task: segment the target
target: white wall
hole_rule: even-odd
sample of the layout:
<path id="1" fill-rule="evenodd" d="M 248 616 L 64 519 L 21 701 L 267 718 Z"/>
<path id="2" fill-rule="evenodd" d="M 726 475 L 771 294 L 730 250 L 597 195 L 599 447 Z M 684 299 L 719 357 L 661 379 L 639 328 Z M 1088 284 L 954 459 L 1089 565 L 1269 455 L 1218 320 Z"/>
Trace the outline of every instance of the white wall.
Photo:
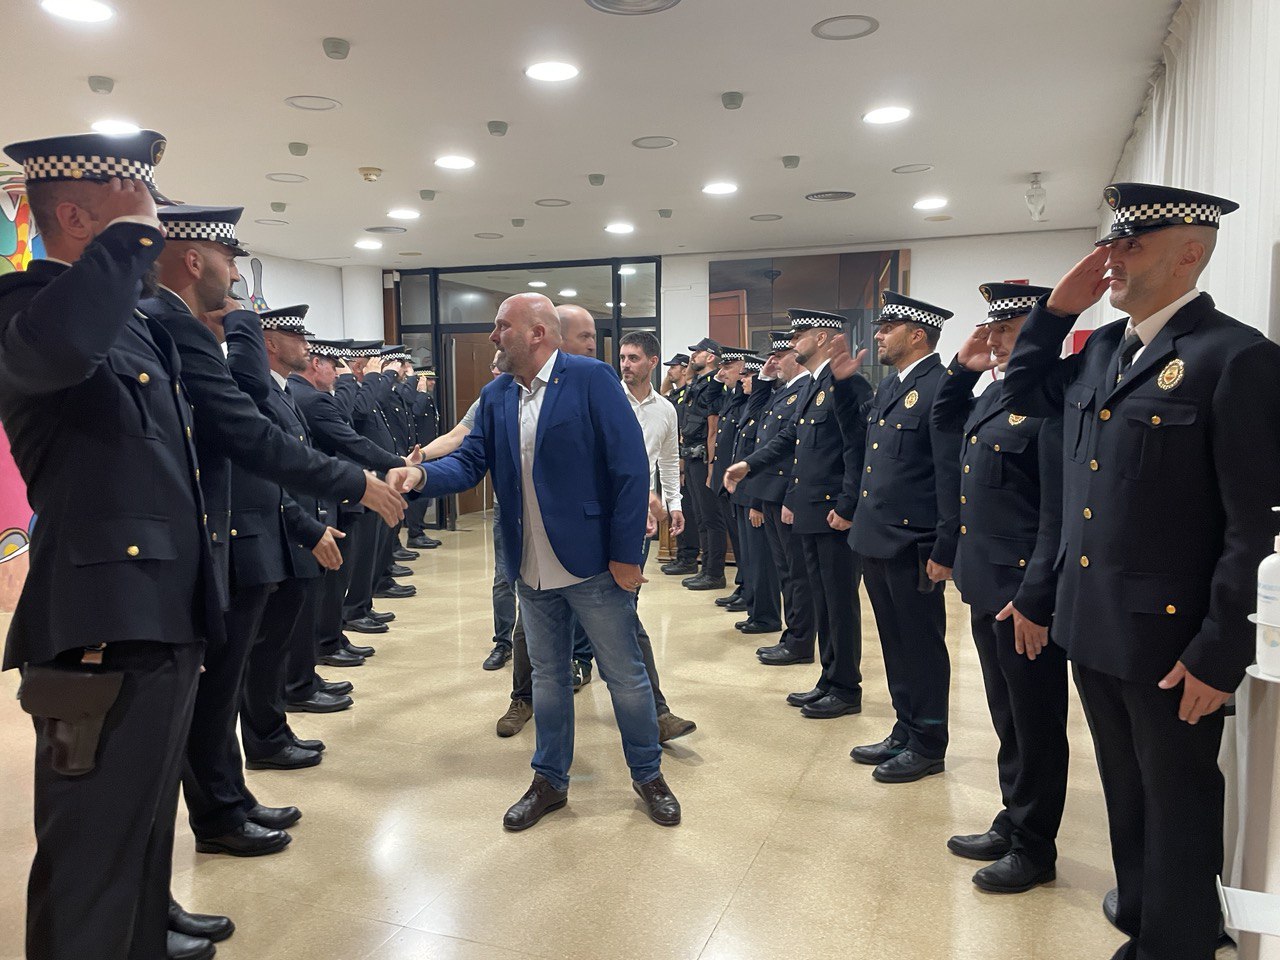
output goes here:
<path id="1" fill-rule="evenodd" d="M 384 335 L 383 308 L 383 285 L 381 268 L 374 266 L 354 266 L 342 266 L 341 273 L 342 285 L 344 336 L 356 339 L 382 339 Z"/>
<path id="2" fill-rule="evenodd" d="M 956 318 L 945 326 L 938 351 L 948 360 L 972 325 L 985 315 L 984 303 L 977 289 L 982 282 L 1024 278 L 1035 284 L 1051 286 L 1076 262 L 1090 251 L 1097 234 L 1092 228 L 900 242 L 891 241 L 840 248 L 815 248 L 669 256 L 663 258 L 662 329 L 665 354 L 683 350 L 708 333 L 708 263 L 713 260 L 901 249 L 911 250 L 910 296 L 956 312 Z M 1095 326 L 1094 310 L 1081 318 L 1081 327 Z"/>
<path id="3" fill-rule="evenodd" d="M 341 268 L 254 253 L 250 259 L 238 261 L 251 294 L 265 298 L 269 309 L 306 303 L 310 307 L 307 318 L 308 328 L 321 338 L 380 339 L 383 335 L 382 281 L 380 268 L 373 266 L 354 266 Z M 254 269 L 253 261 L 258 261 L 259 270 Z"/>

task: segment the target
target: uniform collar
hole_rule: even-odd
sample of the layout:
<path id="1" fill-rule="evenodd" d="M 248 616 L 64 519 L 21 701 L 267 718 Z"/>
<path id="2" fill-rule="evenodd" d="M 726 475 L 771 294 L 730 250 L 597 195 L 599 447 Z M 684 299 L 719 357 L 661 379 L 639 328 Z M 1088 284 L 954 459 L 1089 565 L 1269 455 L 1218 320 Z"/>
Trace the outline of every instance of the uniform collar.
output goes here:
<path id="1" fill-rule="evenodd" d="M 157 284 L 158 294 L 163 299 L 172 307 L 176 307 L 190 314 L 194 315 L 185 301 L 173 290 L 162 284 Z"/>
<path id="2" fill-rule="evenodd" d="M 270 370 L 270 375 L 279 388 L 283 391 L 286 387 L 287 381 L 285 377 L 284 377 L 274 370 Z"/>
<path id="3" fill-rule="evenodd" d="M 1127 323 L 1125 333 L 1126 337 L 1135 331 L 1144 346 L 1149 346 L 1172 317 L 1184 306 L 1199 296 L 1201 292 L 1197 287 L 1193 289 L 1135 326 L 1131 317 Z"/>
<path id="4" fill-rule="evenodd" d="M 786 383 L 786 387 L 789 388 L 800 382 L 804 377 L 811 376 L 808 370 L 802 368 L 798 374 Z"/>
<path id="5" fill-rule="evenodd" d="M 918 366 L 926 361 L 931 357 L 936 356 L 936 353 L 929 353 L 908 365 L 904 368 L 898 371 L 898 378 L 900 382 L 904 382 L 911 372 L 915 370 Z"/>

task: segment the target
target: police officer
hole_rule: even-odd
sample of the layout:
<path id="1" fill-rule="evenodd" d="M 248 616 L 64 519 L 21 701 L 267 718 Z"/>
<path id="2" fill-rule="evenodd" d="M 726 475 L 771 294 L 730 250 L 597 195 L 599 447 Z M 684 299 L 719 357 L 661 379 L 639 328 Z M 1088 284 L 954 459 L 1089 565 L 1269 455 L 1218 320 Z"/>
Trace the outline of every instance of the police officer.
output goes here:
<path id="1" fill-rule="evenodd" d="M 849 550 L 845 534 L 857 509 L 856 489 L 862 462 L 862 439 L 865 432 L 856 404 L 840 406 L 833 399 L 834 381 L 830 361 L 831 349 L 846 321 L 842 315 L 794 308 L 789 313 L 796 359 L 812 373 L 797 401 L 795 423 L 786 425 L 747 459 L 726 471 L 726 484 L 735 484 L 750 474 L 774 468 L 790 456 L 794 475 L 783 505 L 782 522 L 791 524 L 800 544 L 813 602 L 822 673 L 813 690 L 789 694 L 786 700 L 806 717 L 824 719 L 861 712 L 861 636 L 858 588 L 860 570 L 857 556 Z M 872 386 L 859 376 L 850 378 L 850 385 L 869 399 Z"/>
<path id="2" fill-rule="evenodd" d="M 947 846 L 960 857 L 996 862 L 974 873 L 973 883 L 990 892 L 1019 893 L 1055 878 L 1056 838 L 1066 797 L 1068 755 L 1066 658 L 1063 649 L 1049 641 L 1056 582 L 1054 564 L 1058 549 L 1062 510 L 1062 429 L 1060 416 L 1037 418 L 1008 413 L 1003 406 L 1003 381 L 995 381 L 975 400 L 973 391 L 984 371 L 1005 369 L 1016 338 L 1031 308 L 1050 289 L 1023 284 L 989 283 L 980 287 L 989 311 L 947 368 L 932 409 L 932 423 L 943 432 L 964 431 L 961 447 L 960 532 L 953 575 L 962 597 L 970 606 L 970 619 L 993 723 L 999 740 L 998 771 L 1003 807 L 986 833 L 951 837 Z"/>
<path id="3" fill-rule="evenodd" d="M 434 369 L 426 368 L 416 379 L 411 407 L 415 426 L 415 444 L 425 447 L 439 436 L 440 418 L 435 396 L 437 377 Z M 424 526 L 425 514 L 431 502 L 428 498 L 420 498 L 411 502 L 406 512 L 406 524 L 409 534 L 408 545 L 410 549 L 396 559 L 401 560 L 418 559 L 413 549 L 435 549 L 441 545 L 441 541 L 428 535 Z"/>
<path id="4" fill-rule="evenodd" d="M 714 452 L 714 437 L 719 410 L 725 393 L 724 384 L 715 378 L 722 347 L 710 338 L 704 338 L 690 348 L 689 373 L 692 379 L 681 414 L 681 451 L 690 498 L 695 507 L 701 554 L 701 572 L 681 581 L 685 587 L 698 590 L 715 590 L 725 587 L 724 562 L 727 543 L 727 529 L 714 492 L 709 487 L 709 465 Z"/>
<path id="5" fill-rule="evenodd" d="M 884 783 L 910 782 L 944 770 L 950 667 L 945 641 L 944 581 L 951 576 L 959 524 L 959 429 L 944 430 L 930 423 L 929 412 L 945 371 L 934 349 L 950 311 L 885 290 L 875 336 L 880 360 L 898 371 L 880 383 L 865 417 L 866 451 L 859 506 L 850 535 L 850 545 L 863 559 L 864 582 L 875 613 L 887 678 L 897 721 L 889 737 L 879 744 L 856 747 L 851 753 L 856 762 L 877 765 L 872 776 Z M 836 389 L 838 403 L 851 405 L 862 399 L 839 380 Z"/>
<path id="6" fill-rule="evenodd" d="M 1132 939 L 1115 955 L 1126 960 L 1207 960 L 1214 955 L 1220 913 L 1215 888 L 1223 856 L 1223 778 L 1217 764 L 1225 704 L 1254 655 L 1255 631 L 1246 616 L 1253 610 L 1256 565 L 1270 552 L 1275 525 L 1269 508 L 1280 502 L 1280 350 L 1259 331 L 1221 313 L 1196 284 L 1214 249 L 1220 218 L 1239 206 L 1223 198 L 1154 184 L 1116 183 L 1103 192 L 1115 216 L 1110 233 L 1034 307 L 1015 348 L 1005 382 L 1005 406 L 1017 416 L 1064 416 L 1064 510 L 1053 640 L 1067 651 L 1093 738 L 1107 806 L 1118 890 L 1117 925 Z M 1104 294 L 1128 317 L 1096 329 L 1078 354 L 1060 360 L 1061 343 L 1078 316 Z"/>
<path id="7" fill-rule="evenodd" d="M 697 574 L 700 540 L 697 518 L 697 504 L 690 491 L 682 460 L 680 493 L 686 521 L 684 529 L 676 538 L 677 546 L 675 557 L 660 568 L 663 573 L 669 575 Z M 664 382 L 670 382 L 670 392 L 665 394 L 676 408 L 679 423 L 683 424 L 691 387 L 688 372 L 689 354 L 677 353 L 665 365 L 670 370 Z"/>
<path id="8" fill-rule="evenodd" d="M 803 556 L 793 532 L 793 525 L 782 520 L 784 498 L 791 486 L 793 462 L 784 457 L 778 462 L 759 471 L 749 478 L 752 495 L 760 505 L 771 556 L 780 581 L 786 628 L 777 644 L 759 648 L 756 653 L 761 663 L 767 665 L 784 665 L 813 662 L 815 630 L 813 602 Z M 758 420 L 757 446 L 764 446 L 795 417 L 800 395 L 810 377 L 809 371 L 798 363 L 792 346 L 790 330 L 771 332 L 771 357 L 777 362 L 778 382 Z"/>
<path id="9" fill-rule="evenodd" d="M 722 387 L 723 392 L 713 433 L 714 443 L 708 448 L 709 488 L 715 495 L 714 502 L 726 530 L 735 560 L 735 589 L 731 595 L 716 599 L 717 606 L 732 612 L 740 612 L 748 608 L 744 593 L 744 567 L 741 559 L 742 551 L 735 511 L 728 492 L 723 486 L 724 471 L 733 463 L 733 452 L 737 436 L 745 419 L 744 414 L 749 398 L 741 383 L 745 360 L 750 351 L 735 347 L 723 347 L 715 377 Z"/>
<path id="10" fill-rule="evenodd" d="M 403 381 L 410 366 L 410 358 L 403 345 L 385 346 L 381 353 L 381 370 L 368 371 L 360 384 L 362 397 L 373 399 L 373 412 L 365 421 L 372 431 L 367 435 L 376 442 L 383 442 L 383 425 L 391 439 L 390 451 L 402 457 L 414 456 L 414 462 L 420 462 L 420 457 L 415 454 L 414 425 L 411 413 L 412 393 L 404 387 Z M 379 529 L 377 568 L 371 598 L 405 598 L 416 594 L 416 586 L 398 584 L 394 578 L 412 576 L 413 570 L 397 563 L 395 554 L 401 549 L 398 526 L 390 530 Z"/>

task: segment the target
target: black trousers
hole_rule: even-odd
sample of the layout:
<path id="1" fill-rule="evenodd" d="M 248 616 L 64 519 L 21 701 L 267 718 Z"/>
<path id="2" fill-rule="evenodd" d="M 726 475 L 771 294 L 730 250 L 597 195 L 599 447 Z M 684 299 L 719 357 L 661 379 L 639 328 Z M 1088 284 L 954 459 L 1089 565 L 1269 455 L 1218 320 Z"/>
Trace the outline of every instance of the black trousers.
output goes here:
<path id="1" fill-rule="evenodd" d="M 944 585 L 935 585 L 929 593 L 920 592 L 920 562 L 915 547 L 891 559 L 863 558 L 864 581 L 875 616 L 890 694 L 897 718 L 892 737 L 906 743 L 913 752 L 930 759 L 944 759 L 948 742 L 949 657 L 945 644 Z"/>
<path id="2" fill-rule="evenodd" d="M 792 651 L 807 657 L 812 655 L 815 641 L 814 604 L 804 563 L 803 554 L 790 524 L 784 524 L 781 519 L 782 504 L 765 503 L 764 507 L 766 536 L 773 563 L 780 580 L 785 630 L 781 640 Z"/>
<path id="3" fill-rule="evenodd" d="M 411 538 L 425 534 L 425 515 L 432 502 L 432 498 L 420 497 L 409 502 L 405 513 L 405 525 Z"/>
<path id="4" fill-rule="evenodd" d="M 330 590 L 328 578 L 332 572 L 324 570 L 320 576 L 300 582 L 305 583 L 305 594 L 300 604 L 298 614 L 288 640 L 285 681 L 283 694 L 286 702 L 291 703 L 310 699 L 320 688 L 320 679 L 316 671 L 318 628 L 320 612 L 327 602 L 326 591 Z"/>
<path id="5" fill-rule="evenodd" d="M 748 604 L 748 618 L 772 630 L 781 628 L 780 591 L 777 572 L 764 526 L 753 527 L 749 519 L 750 507 L 735 504 L 736 520 L 738 531 L 738 547 L 741 551 L 737 563 L 743 585 L 742 593 Z"/>
<path id="6" fill-rule="evenodd" d="M 745 580 L 744 571 L 744 564 L 742 559 L 745 549 L 741 544 L 737 513 L 737 509 L 731 502 L 727 494 L 722 491 L 715 499 L 728 536 L 728 541 L 735 559 L 735 570 L 734 581 L 741 596 L 749 602 L 750 598 L 748 591 L 749 587 Z"/>
<path id="7" fill-rule="evenodd" d="M 285 711 L 285 691 L 295 629 L 307 600 L 313 580 L 290 579 L 281 583 L 268 599 L 257 638 L 249 654 L 244 680 L 240 712 L 240 727 L 245 757 L 258 760 L 274 755 L 293 743 Z M 315 679 L 313 642 L 307 637 L 311 676 Z"/>
<path id="8" fill-rule="evenodd" d="M 191 829 L 199 840 L 217 837 L 239 828 L 256 802 L 245 784 L 243 762 L 236 726 L 239 716 L 242 686 L 250 650 L 257 639 L 267 601 L 275 585 L 256 585 L 233 590 L 230 607 L 224 617 L 226 641 L 208 649 L 199 681 L 182 778 Z"/>
<path id="9" fill-rule="evenodd" d="M 1217 762 L 1224 724 L 1221 710 L 1191 726 L 1177 718 L 1182 686 L 1165 692 L 1153 684 L 1126 681 L 1073 663 L 1075 679 L 1094 742 L 1108 813 L 1113 860 L 1119 891 L 1117 926 L 1132 938 L 1125 951 L 1115 955 L 1126 960 L 1213 960 L 1221 916 L 1214 883 L 1223 865 L 1224 781 Z"/>
<path id="10" fill-rule="evenodd" d="M 1000 744 L 997 765 L 1003 807 L 990 828 L 1012 842 L 1013 849 L 1024 851 L 1039 867 L 1047 869 L 1057 861 L 1056 838 L 1064 809 L 1068 775 L 1067 706 L 1067 674 L 1065 650 L 1051 642 L 1032 661 L 1016 651 L 1013 620 L 996 621 L 996 612 L 971 609 L 972 632 L 981 666 L 989 709 Z"/>
<path id="11" fill-rule="evenodd" d="M 725 559 L 727 540 L 727 526 L 716 495 L 706 486 L 708 478 L 708 465 L 704 460 L 686 460 L 686 474 L 688 486 L 697 504 L 697 519 L 702 559 L 702 571 L 707 577 L 717 578 L 724 575 Z"/>
<path id="12" fill-rule="evenodd" d="M 682 510 L 685 520 L 685 528 L 677 538 L 677 545 L 676 561 L 683 563 L 697 563 L 700 550 L 700 536 L 698 524 L 698 510 L 697 503 L 686 480 L 681 486 Z M 685 474 L 687 479 L 688 465 L 689 461 L 685 460 Z"/>
<path id="13" fill-rule="evenodd" d="M 120 695 L 106 716 L 92 773 L 71 778 L 52 770 L 51 721 L 35 718 L 34 824 L 37 847 L 28 884 L 26 956 L 31 960 L 155 960 L 166 956 L 167 915 L 179 780 L 204 644 L 112 643 L 104 654 L 103 668 L 124 673 Z"/>
<path id="14" fill-rule="evenodd" d="M 849 703 L 861 703 L 861 631 L 858 586 L 861 574 L 859 557 L 850 549 L 844 532 L 832 530 L 827 533 L 798 535 L 814 607 L 817 642 L 822 671 L 816 687 Z"/>
<path id="15" fill-rule="evenodd" d="M 402 524 L 398 524 L 393 528 L 389 528 L 383 523 L 379 523 L 379 552 L 374 580 L 374 589 L 390 584 L 392 580 L 390 568 L 395 562 L 393 554 L 401 546 L 400 535 Z"/>
<path id="16" fill-rule="evenodd" d="M 344 559 L 339 572 L 345 579 L 345 598 L 342 602 L 339 629 L 342 622 L 368 617 L 372 609 L 372 595 L 376 581 L 382 572 L 379 562 L 384 544 L 380 531 L 386 527 L 381 518 L 374 512 L 366 510 L 359 513 L 340 513 L 339 527 L 347 538 L 337 541 Z M 322 621 L 322 630 L 330 625 Z"/>

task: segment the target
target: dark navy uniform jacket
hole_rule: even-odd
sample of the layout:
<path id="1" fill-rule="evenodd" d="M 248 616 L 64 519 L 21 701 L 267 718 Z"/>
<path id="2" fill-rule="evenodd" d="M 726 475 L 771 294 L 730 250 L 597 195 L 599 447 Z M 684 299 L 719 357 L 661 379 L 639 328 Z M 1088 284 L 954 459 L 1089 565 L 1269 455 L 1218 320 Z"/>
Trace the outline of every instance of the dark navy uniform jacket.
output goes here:
<path id="1" fill-rule="evenodd" d="M 686 392 L 685 401 L 682 407 L 677 410 L 681 413 L 681 419 L 679 424 L 682 444 L 689 447 L 707 444 L 709 416 L 718 415 L 726 392 L 723 384 L 714 378 L 714 370 L 710 370 L 695 379 Z"/>
<path id="2" fill-rule="evenodd" d="M 1115 384 L 1115 357 L 1128 320 L 1118 321 L 1095 330 L 1079 354 L 1060 359 L 1061 344 L 1077 318 L 1055 316 L 1038 303 L 1021 331 L 1005 378 L 1005 404 L 1010 413 L 1048 417 L 1064 411 L 1064 506 L 1054 638 L 1077 663 L 1125 680 L 1155 684 L 1180 660 L 1199 679 L 1224 692 L 1236 689 L 1255 653 L 1255 629 L 1246 616 L 1255 609 L 1257 564 L 1271 551 L 1276 522 L 1270 508 L 1280 502 L 1280 348 L 1259 331 L 1217 311 L 1211 298 L 1203 293 L 1179 309 Z"/>
<path id="3" fill-rule="evenodd" d="M 359 500 L 367 484 L 362 471 L 350 464 L 326 457 L 281 431 L 273 422 L 261 414 L 252 399 L 240 389 L 230 371 L 218 340 L 173 292 L 163 289 L 139 305 L 142 312 L 162 325 L 171 336 L 182 358 L 182 382 L 192 400 L 201 473 L 200 480 L 206 503 L 209 536 L 215 550 L 216 569 L 225 606 L 229 601 L 229 564 L 231 463 L 281 484 L 319 496 L 332 495 Z"/>
<path id="4" fill-rule="evenodd" d="M 1057 581 L 1054 565 L 1059 545 L 1062 516 L 1062 417 L 1028 417 L 1010 413 L 1003 408 L 1004 381 L 992 382 L 978 399 L 971 392 L 982 375 L 966 369 L 957 358 L 948 366 L 932 409 L 932 423 L 946 434 L 961 430 L 960 531 L 953 577 L 964 601 L 977 609 L 998 614 L 1011 600 L 1018 612 L 1040 626 L 1050 625 Z"/>
<path id="5" fill-rule="evenodd" d="M 842 407 L 834 401 L 834 381 L 829 365 L 824 364 L 816 376 L 803 379 L 794 419 L 787 423 L 766 443 L 758 444 L 756 451 L 746 459 L 751 473 L 776 469 L 790 457 L 793 476 L 783 504 L 794 514 L 793 533 L 814 534 L 833 532 L 826 519 L 832 509 L 845 520 L 855 517 L 858 507 L 856 493 L 863 456 L 862 440 L 866 428 L 858 415 L 860 403 Z M 872 386 L 860 375 L 845 381 L 865 399 L 871 396 Z"/>
<path id="6" fill-rule="evenodd" d="M 757 447 L 760 427 L 763 422 L 763 414 L 775 389 L 780 385 L 778 380 L 763 380 L 756 376 L 753 383 L 753 388 L 742 415 L 742 421 L 735 440 L 732 455 L 725 464 L 729 465 L 745 460 Z M 733 494 L 729 495 L 730 501 L 735 505 L 749 508 L 762 509 L 762 502 L 753 494 L 755 483 L 759 478 L 750 475 L 738 484 Z M 723 495 L 723 469 L 718 492 Z"/>
<path id="7" fill-rule="evenodd" d="M 411 409 L 414 425 L 414 443 L 422 445 L 426 445 L 439 436 L 439 412 L 433 394 L 429 392 L 420 392 L 415 389 Z"/>
<path id="8" fill-rule="evenodd" d="M 34 260 L 26 271 L 0 277 L 0 417 L 37 518 L 26 581 L 10 627 L 3 668 L 52 661 L 58 654 L 78 647 L 123 641 L 185 643 L 220 634 L 221 612 L 209 544 L 202 528 L 203 504 L 199 488 L 190 408 L 180 380 L 181 360 L 165 329 L 135 313 L 143 279 L 164 245 L 161 232 L 152 226 L 120 221 L 106 228 L 71 266 L 47 260 Z"/>
<path id="9" fill-rule="evenodd" d="M 347 411 L 351 424 L 358 433 L 388 453 L 397 454 L 397 445 L 385 407 L 389 401 L 390 390 L 381 373 L 367 373 L 362 381 L 357 381 L 351 373 L 340 376 L 335 383 L 335 395 L 340 401 L 342 408 Z"/>
<path id="10" fill-rule="evenodd" d="M 896 375 L 881 381 L 861 421 L 865 429 L 865 449 L 859 509 L 850 532 L 850 545 L 862 556 L 888 560 L 910 549 L 922 560 L 930 559 L 943 567 L 954 567 L 959 522 L 960 426 L 945 429 L 930 422 L 930 411 L 945 371 L 938 356 L 932 353 L 918 362 L 903 380 Z M 836 385 L 838 403 L 851 407 L 859 399 L 843 381 Z"/>
<path id="11" fill-rule="evenodd" d="M 770 442 L 774 436 L 796 417 L 797 405 L 802 392 L 810 381 L 810 377 L 807 373 L 789 386 L 780 380 L 775 382 L 775 388 L 771 393 L 758 419 L 756 442 L 757 448 Z M 759 507 L 762 503 L 782 504 L 792 484 L 793 457 L 789 459 L 784 457 L 776 463 L 753 471 L 748 477 L 750 494 L 754 501 L 753 506 Z"/>
<path id="12" fill-rule="evenodd" d="M 746 419 L 745 412 L 751 398 L 736 385 L 733 389 L 726 391 L 718 413 L 717 429 L 715 436 L 715 451 L 709 474 L 711 489 L 715 494 L 728 496 L 723 487 L 724 472 L 735 462 L 734 449 L 738 434 Z"/>

